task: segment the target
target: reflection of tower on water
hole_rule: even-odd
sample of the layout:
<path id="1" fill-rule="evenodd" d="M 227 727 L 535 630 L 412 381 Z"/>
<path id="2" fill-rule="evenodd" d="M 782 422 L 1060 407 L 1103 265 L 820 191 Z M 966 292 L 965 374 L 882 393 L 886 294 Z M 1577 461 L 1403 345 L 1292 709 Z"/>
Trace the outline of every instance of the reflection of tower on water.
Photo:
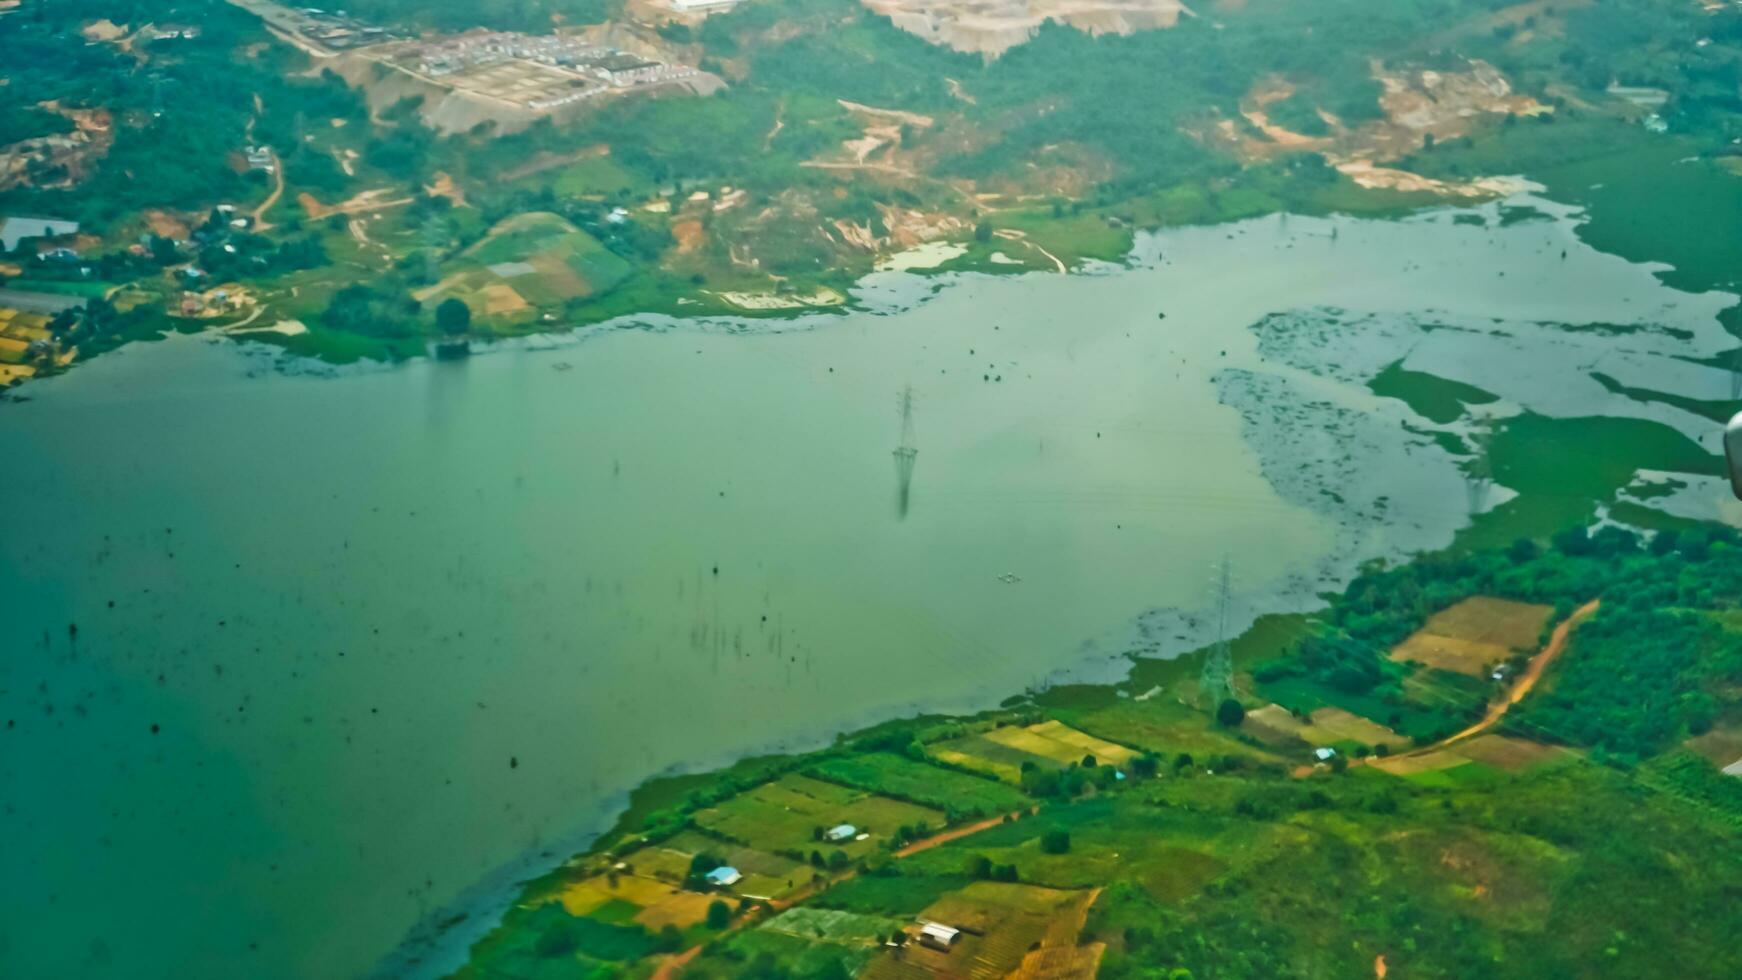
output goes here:
<path id="1" fill-rule="evenodd" d="M 909 385 L 904 387 L 898 398 L 898 410 L 901 421 L 901 432 L 899 445 L 893 452 L 898 480 L 897 495 L 897 506 L 898 518 L 905 518 L 909 508 L 912 479 L 917 452 L 915 447 L 912 414 L 913 388 Z"/>

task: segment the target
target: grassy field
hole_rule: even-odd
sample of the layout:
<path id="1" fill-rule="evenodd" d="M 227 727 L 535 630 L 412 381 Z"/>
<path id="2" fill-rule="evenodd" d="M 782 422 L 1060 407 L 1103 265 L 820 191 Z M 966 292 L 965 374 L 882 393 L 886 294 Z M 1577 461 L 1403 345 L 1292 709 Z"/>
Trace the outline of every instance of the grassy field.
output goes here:
<path id="1" fill-rule="evenodd" d="M 714 833 L 737 840 L 759 850 L 777 853 L 841 850 L 853 858 L 869 854 L 901 827 L 923 824 L 940 829 L 946 821 L 944 812 L 876 795 L 802 775 L 789 774 L 695 814 L 696 823 Z M 824 844 L 817 840 L 815 831 L 844 823 L 854 825 L 867 839 Z"/>
<path id="2" fill-rule="evenodd" d="M 632 273 L 628 263 L 605 248 L 598 240 L 554 214 L 533 212 L 514 216 L 497 224 L 485 238 L 442 265 L 440 281 L 414 294 L 420 301 L 431 305 L 451 296 L 464 300 L 478 320 L 517 323 L 534 319 L 539 311 L 551 312 L 571 301 L 587 299 L 608 293 Z"/>
<path id="3" fill-rule="evenodd" d="M 1008 812 L 1031 802 L 1027 797 L 1001 782 L 950 771 L 888 753 L 873 753 L 830 758 L 808 771 L 821 778 L 941 810 L 950 815 L 993 814 Z"/>

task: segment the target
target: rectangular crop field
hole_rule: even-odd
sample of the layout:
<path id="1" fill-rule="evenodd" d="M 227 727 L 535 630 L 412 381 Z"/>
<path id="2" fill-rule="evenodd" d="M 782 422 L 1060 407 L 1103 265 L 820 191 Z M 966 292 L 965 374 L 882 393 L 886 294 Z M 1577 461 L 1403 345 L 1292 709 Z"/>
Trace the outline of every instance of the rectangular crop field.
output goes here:
<path id="1" fill-rule="evenodd" d="M 969 735 L 927 746 L 929 754 L 943 761 L 988 774 L 1013 784 L 1019 782 L 1022 767 L 1026 762 L 1048 769 L 1062 768 L 1057 761 L 995 741 L 983 735 Z"/>
<path id="2" fill-rule="evenodd" d="M 1022 767 L 1026 762 L 1047 769 L 1065 768 L 1092 755 L 1099 764 L 1127 765 L 1137 754 L 1136 750 L 1087 734 L 1054 719 L 1026 727 L 1014 726 L 997 727 L 982 733 L 937 743 L 927 748 L 939 760 L 990 774 L 1010 783 L 1019 782 Z"/>
<path id="3" fill-rule="evenodd" d="M 763 924 L 760 928 L 811 941 L 820 941 L 848 945 L 868 946 L 881 944 L 891 933 L 905 924 L 902 919 L 836 910 L 807 907 L 797 907 L 785 911 Z"/>
<path id="4" fill-rule="evenodd" d="M 1479 677 L 1484 676 L 1492 664 L 1534 649 L 1545 625 L 1553 613 L 1553 607 L 1479 596 L 1467 599 L 1432 616 L 1424 626 L 1392 650 L 1391 659 L 1402 662 L 1414 662 L 1441 669 Z"/>
<path id="5" fill-rule="evenodd" d="M 695 814 L 699 825 L 759 850 L 778 853 L 843 850 L 852 858 L 868 853 L 900 827 L 923 823 L 937 829 L 945 824 L 945 815 L 940 811 L 876 795 L 798 774 L 788 774 Z M 868 839 L 825 844 L 815 839 L 815 828 L 828 828 L 840 824 L 854 824 Z"/>
<path id="6" fill-rule="evenodd" d="M 942 809 L 953 814 L 979 813 L 994 814 L 1015 810 L 1031 802 L 1023 794 L 994 779 L 971 776 L 919 762 L 892 753 L 873 753 L 828 759 L 810 770 L 817 775 L 867 791 L 884 793 Z"/>

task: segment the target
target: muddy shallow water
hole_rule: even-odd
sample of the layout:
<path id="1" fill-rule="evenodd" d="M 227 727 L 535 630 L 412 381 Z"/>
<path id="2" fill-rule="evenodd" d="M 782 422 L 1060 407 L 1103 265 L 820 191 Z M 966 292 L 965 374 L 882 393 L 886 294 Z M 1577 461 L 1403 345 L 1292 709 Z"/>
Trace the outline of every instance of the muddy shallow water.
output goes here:
<path id="1" fill-rule="evenodd" d="M 1709 423 L 1680 411 L 1611 396 L 1587 376 L 1593 356 L 1624 383 L 1711 398 L 1728 378 L 1685 361 L 1728 346 L 1713 316 L 1734 297 L 1672 292 L 1643 268 L 1583 248 L 1565 219 L 1477 227 L 1440 213 L 1394 223 L 1279 218 L 1144 237 L 1130 267 L 1085 275 L 929 280 L 896 270 L 873 275 L 862 296 L 895 312 L 828 318 L 795 328 L 601 330 L 452 362 L 369 370 L 279 370 L 273 352 L 195 337 L 135 346 L 28 389 L 29 402 L 0 406 L 0 449 L 13 516 L 0 543 L 0 840 L 0 974 L 24 976 L 333 977 L 406 969 L 404 936 L 457 910 L 488 911 L 516 872 L 544 866 L 608 823 L 624 792 L 657 771 L 716 763 L 751 750 L 811 745 L 846 727 L 917 709 L 976 709 L 1055 676 L 1117 677 L 1131 651 L 1162 655 L 1198 644 L 1212 561 L 1233 561 L 1242 613 L 1308 607 L 1364 558 L 1443 545 L 1469 517 L 1461 472 L 1398 401 L 1375 398 L 1363 382 L 1392 360 L 1494 391 L 1497 411 L 1631 414 L 1667 422 L 1715 447 Z M 915 390 L 912 506 L 897 512 L 898 391 Z M 1681 510 L 1715 507 L 1719 488 L 1695 482 L 1673 500 Z M 1624 336 L 1562 329 L 1587 322 L 1644 324 Z"/>

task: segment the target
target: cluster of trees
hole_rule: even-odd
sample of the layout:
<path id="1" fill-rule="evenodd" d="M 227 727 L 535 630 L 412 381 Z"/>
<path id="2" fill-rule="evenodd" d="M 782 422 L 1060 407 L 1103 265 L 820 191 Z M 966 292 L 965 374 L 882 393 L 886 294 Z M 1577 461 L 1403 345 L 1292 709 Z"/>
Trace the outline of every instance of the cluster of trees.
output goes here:
<path id="1" fill-rule="evenodd" d="M 1013 864 L 995 864 L 987 856 L 977 854 L 970 857 L 967 863 L 967 873 L 976 880 L 1007 882 L 1016 882 L 1020 880 L 1017 867 Z"/>
<path id="2" fill-rule="evenodd" d="M 422 333 L 421 304 L 407 293 L 384 286 L 379 287 L 354 284 L 337 291 L 321 315 L 322 323 L 329 328 L 377 338 L 410 338 Z"/>
<path id="3" fill-rule="evenodd" d="M 1092 755 L 1059 770 L 1029 761 L 1022 763 L 1019 780 L 1020 788 L 1029 795 L 1038 798 L 1072 798 L 1082 795 L 1090 786 L 1110 788 L 1118 780 L 1118 769 L 1111 765 L 1098 765 Z"/>

